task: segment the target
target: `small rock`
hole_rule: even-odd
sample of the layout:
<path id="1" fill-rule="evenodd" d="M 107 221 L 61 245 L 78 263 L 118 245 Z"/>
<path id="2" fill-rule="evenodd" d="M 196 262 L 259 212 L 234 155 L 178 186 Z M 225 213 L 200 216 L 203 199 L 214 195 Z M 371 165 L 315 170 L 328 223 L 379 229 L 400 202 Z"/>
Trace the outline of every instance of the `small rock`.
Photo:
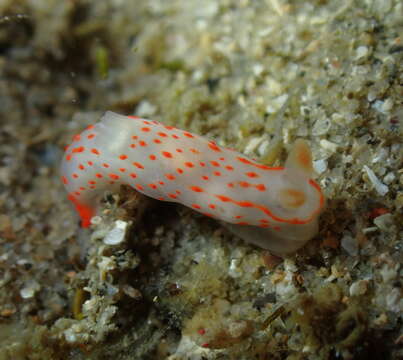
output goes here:
<path id="1" fill-rule="evenodd" d="M 320 140 L 320 146 L 324 149 L 331 152 L 331 153 L 335 153 L 337 151 L 338 147 L 338 145 L 325 139 L 321 139 L 323 140 Z"/>
<path id="2" fill-rule="evenodd" d="M 262 255 L 262 259 L 265 266 L 270 270 L 272 270 L 283 261 L 283 259 L 274 255 L 267 251 L 264 251 Z"/>
<path id="3" fill-rule="evenodd" d="M 136 109 L 136 115 L 140 117 L 151 117 L 156 114 L 157 108 L 157 107 L 149 102 L 145 100 L 141 102 L 140 103 Z"/>
<path id="4" fill-rule="evenodd" d="M 369 53 L 369 48 L 366 46 L 359 46 L 356 50 L 356 55 L 355 59 L 358 60 L 367 57 L 367 56 Z"/>
<path id="5" fill-rule="evenodd" d="M 398 272 L 398 267 L 392 266 L 388 265 L 390 264 L 386 264 L 381 268 L 380 272 L 383 282 L 389 282 L 395 279 L 396 279 Z"/>
<path id="6" fill-rule="evenodd" d="M 355 238 L 354 238 L 350 235 L 346 235 L 342 237 L 341 244 L 343 248 L 348 254 L 352 256 L 356 256 L 358 253 L 358 244 Z"/>
<path id="7" fill-rule="evenodd" d="M 393 214 L 388 213 L 377 217 L 373 220 L 375 225 L 381 230 L 387 232 L 392 231 L 394 228 Z"/>
<path id="8" fill-rule="evenodd" d="M 130 297 L 134 299 L 138 300 L 142 298 L 142 296 L 141 292 L 137 289 L 136 289 L 129 285 L 125 285 L 123 288 L 123 292 Z"/>
<path id="9" fill-rule="evenodd" d="M 313 166 L 316 173 L 320 174 L 327 170 L 327 160 L 323 159 L 321 159 L 313 162 Z"/>
<path id="10" fill-rule="evenodd" d="M 351 285 L 349 289 L 350 296 L 360 296 L 366 293 L 368 286 L 368 281 L 364 280 L 358 280 Z"/>
<path id="11" fill-rule="evenodd" d="M 104 243 L 108 245 L 115 245 L 119 244 L 124 241 L 128 224 L 129 223 L 119 220 L 118 219 L 115 223 L 115 227 L 107 234 L 103 240 Z"/>
<path id="12" fill-rule="evenodd" d="M 40 284 L 38 283 L 34 280 L 29 280 L 20 291 L 20 294 L 23 299 L 29 299 L 33 297 L 34 297 L 35 293 L 40 290 Z"/>
<path id="13" fill-rule="evenodd" d="M 368 166 L 364 165 L 363 169 L 365 170 L 367 174 L 369 179 L 373 185 L 375 189 L 379 195 L 384 196 L 389 190 L 389 188 L 380 181 L 375 174 Z"/>

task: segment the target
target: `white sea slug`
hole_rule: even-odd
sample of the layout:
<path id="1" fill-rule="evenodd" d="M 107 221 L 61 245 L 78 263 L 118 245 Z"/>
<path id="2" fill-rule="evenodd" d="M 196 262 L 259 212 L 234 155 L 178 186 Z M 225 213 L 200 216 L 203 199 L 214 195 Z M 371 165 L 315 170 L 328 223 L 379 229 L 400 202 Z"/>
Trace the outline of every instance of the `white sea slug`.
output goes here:
<path id="1" fill-rule="evenodd" d="M 90 126 L 80 134 L 75 136 L 72 144 L 67 147 L 62 164 L 62 180 L 68 192 L 68 197 L 75 205 L 84 227 L 89 226 L 91 217 L 96 213 L 97 204 L 105 189 L 116 190 L 121 184 L 125 184 L 150 197 L 163 201 L 178 202 L 208 216 L 221 220 L 234 232 L 250 242 L 280 254 L 294 251 L 302 246 L 318 232 L 317 220 L 324 206 L 325 200 L 319 185 L 311 178 L 313 174 L 311 154 L 308 145 L 302 140 L 296 141 L 284 167 L 269 167 L 258 163 L 233 150 L 222 148 L 214 142 L 200 136 L 161 123 L 132 116 L 124 116 L 108 111 L 97 124 Z"/>

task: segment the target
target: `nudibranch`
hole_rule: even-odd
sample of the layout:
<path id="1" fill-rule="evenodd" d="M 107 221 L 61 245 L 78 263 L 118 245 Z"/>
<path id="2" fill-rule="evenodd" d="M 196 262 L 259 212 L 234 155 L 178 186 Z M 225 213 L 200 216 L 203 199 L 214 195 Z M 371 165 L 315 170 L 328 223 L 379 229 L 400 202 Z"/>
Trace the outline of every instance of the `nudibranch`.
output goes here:
<path id="1" fill-rule="evenodd" d="M 83 227 L 89 226 L 91 217 L 95 215 L 98 201 L 106 189 L 114 191 L 123 183 L 150 197 L 163 201 L 178 202 L 203 214 L 222 221 L 229 228 L 248 241 L 277 253 L 285 253 L 294 251 L 303 245 L 318 232 L 318 218 L 326 202 L 320 187 L 312 178 L 313 172 L 311 152 L 305 141 L 299 139 L 295 142 L 284 167 L 270 167 L 257 162 L 236 151 L 218 146 L 215 142 L 189 132 L 154 121 L 132 116 L 124 116 L 108 111 L 97 124 L 91 125 L 79 135 L 74 136 L 73 143 L 66 148 L 61 169 L 63 183 L 81 218 Z"/>

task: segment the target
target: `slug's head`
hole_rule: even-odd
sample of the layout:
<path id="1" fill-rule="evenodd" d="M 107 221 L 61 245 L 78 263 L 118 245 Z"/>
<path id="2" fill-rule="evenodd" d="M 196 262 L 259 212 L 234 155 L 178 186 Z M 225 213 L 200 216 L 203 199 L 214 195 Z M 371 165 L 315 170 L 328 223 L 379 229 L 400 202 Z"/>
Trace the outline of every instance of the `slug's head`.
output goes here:
<path id="1" fill-rule="evenodd" d="M 298 219 L 307 219 L 319 214 L 324 205 L 324 198 L 319 186 L 312 178 L 314 174 L 311 151 L 309 147 L 305 141 L 300 139 L 295 142 L 286 162 L 281 184 L 277 194 L 277 202 L 286 212 L 294 214 Z"/>

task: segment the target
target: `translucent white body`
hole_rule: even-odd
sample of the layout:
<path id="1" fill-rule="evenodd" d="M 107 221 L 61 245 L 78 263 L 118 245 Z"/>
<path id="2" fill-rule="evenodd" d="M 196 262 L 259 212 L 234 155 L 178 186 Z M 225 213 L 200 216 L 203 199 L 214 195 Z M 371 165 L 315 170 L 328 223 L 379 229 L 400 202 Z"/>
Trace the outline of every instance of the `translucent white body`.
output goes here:
<path id="1" fill-rule="evenodd" d="M 301 144 L 293 156 L 289 158 L 285 167 L 271 168 L 260 164 L 235 151 L 223 148 L 203 137 L 149 120 L 119 115 L 108 111 L 97 124 L 83 131 L 67 149 L 62 164 L 62 178 L 70 198 L 75 204 L 85 224 L 96 211 L 98 199 L 106 189 L 113 190 L 121 184 L 127 184 L 146 195 L 162 201 L 178 202 L 204 214 L 231 224 L 235 232 L 253 234 L 250 236 L 241 234 L 245 239 L 265 248 L 276 248 L 275 252 L 281 252 L 281 239 L 285 239 L 283 248 L 295 250 L 293 246 L 285 245 L 291 242 L 299 247 L 317 233 L 317 219 L 324 205 L 324 199 L 318 184 L 311 179 L 310 155 L 305 144 Z M 274 240 L 275 246 L 270 245 Z"/>

